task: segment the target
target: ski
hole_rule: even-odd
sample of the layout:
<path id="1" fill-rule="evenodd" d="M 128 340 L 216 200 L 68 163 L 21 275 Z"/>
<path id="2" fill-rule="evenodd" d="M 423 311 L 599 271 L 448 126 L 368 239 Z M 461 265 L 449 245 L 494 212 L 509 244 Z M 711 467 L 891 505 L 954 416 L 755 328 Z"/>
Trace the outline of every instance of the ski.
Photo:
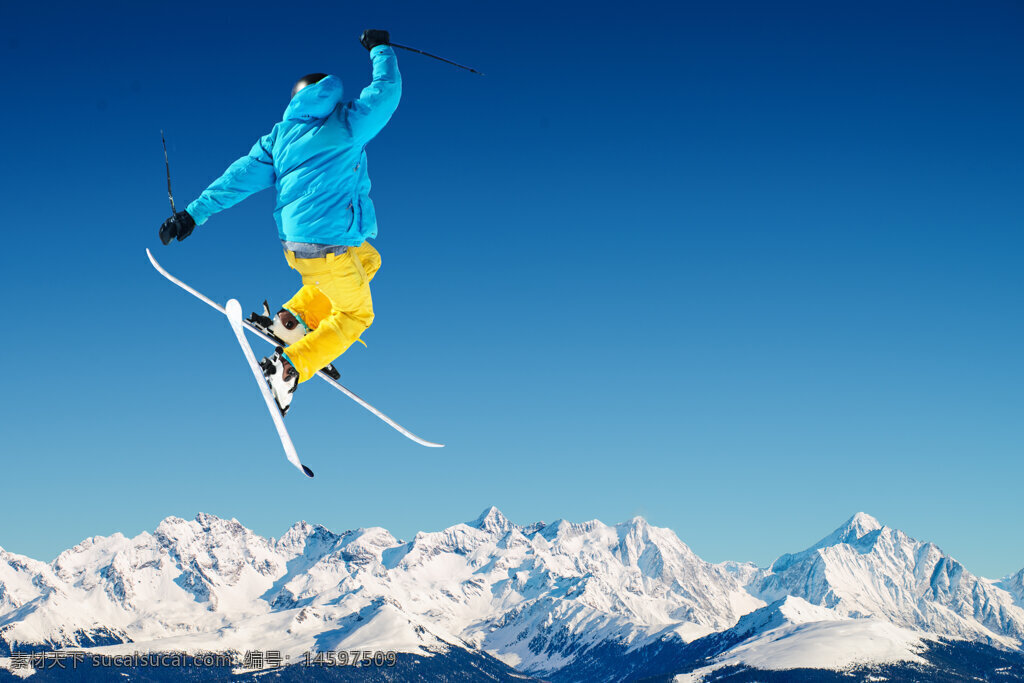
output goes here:
<path id="1" fill-rule="evenodd" d="M 322 371 L 316 375 L 407 438 L 423 446 L 435 448 L 443 448 L 444 444 L 429 441 L 418 436 L 402 426 Z M 147 247 L 146 252 L 151 263 L 156 270 L 167 279 L 215 309 L 226 315 L 225 309 L 217 303 L 172 275 L 161 266 Z M 267 334 L 243 320 L 243 329 L 258 336 L 276 347 L 277 342 Z"/>
<path id="2" fill-rule="evenodd" d="M 285 426 L 283 417 L 271 392 L 262 370 L 244 333 L 242 313 L 241 307 L 238 301 L 230 298 L 225 307 L 225 313 L 241 347 L 247 361 L 255 377 L 272 418 L 286 455 L 288 461 L 310 478 L 314 477 L 313 471 L 299 461 L 295 447 Z"/>

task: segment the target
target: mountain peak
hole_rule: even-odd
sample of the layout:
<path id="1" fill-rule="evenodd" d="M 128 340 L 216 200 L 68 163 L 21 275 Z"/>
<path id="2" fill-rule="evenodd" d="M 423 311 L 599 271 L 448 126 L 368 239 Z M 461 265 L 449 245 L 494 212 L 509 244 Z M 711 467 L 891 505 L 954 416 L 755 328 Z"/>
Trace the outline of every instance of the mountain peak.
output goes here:
<path id="1" fill-rule="evenodd" d="M 301 554 L 311 550 L 315 552 L 334 545 L 342 537 L 321 526 L 303 520 L 292 525 L 280 538 L 273 542 L 275 547 L 288 554 Z"/>
<path id="2" fill-rule="evenodd" d="M 814 545 L 812 549 L 823 548 L 843 544 L 853 545 L 866 536 L 885 528 L 878 520 L 864 512 L 858 512 L 837 529 Z"/>
<path id="3" fill-rule="evenodd" d="M 286 532 L 286 534 L 290 533 L 300 535 L 308 535 L 314 531 L 314 526 L 305 520 L 301 520 L 293 524 Z"/>
<path id="4" fill-rule="evenodd" d="M 504 516 L 499 509 L 493 505 L 486 509 L 474 520 L 468 523 L 469 526 L 493 533 L 499 533 L 504 534 L 517 527 Z"/>
<path id="5" fill-rule="evenodd" d="M 774 572 L 780 572 L 792 565 L 811 556 L 821 549 L 845 544 L 854 545 L 864 539 L 874 532 L 878 532 L 885 527 L 873 517 L 863 512 L 858 512 L 842 525 L 806 550 L 796 553 L 782 555 L 773 563 L 770 569 Z"/>
<path id="6" fill-rule="evenodd" d="M 859 512 L 849 519 L 845 526 L 849 529 L 856 529 L 859 537 L 878 529 L 881 529 L 883 526 L 879 521 L 870 515 L 864 512 Z"/>

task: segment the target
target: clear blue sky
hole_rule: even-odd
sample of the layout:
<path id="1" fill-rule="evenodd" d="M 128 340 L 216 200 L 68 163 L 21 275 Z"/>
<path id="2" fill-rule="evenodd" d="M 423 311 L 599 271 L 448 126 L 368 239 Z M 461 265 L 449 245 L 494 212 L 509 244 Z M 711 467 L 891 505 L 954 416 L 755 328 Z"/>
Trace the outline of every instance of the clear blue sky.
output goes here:
<path id="1" fill-rule="evenodd" d="M 1 12 L 4 248 L 0 254 L 8 346 L 3 373 L 0 547 L 46 560 L 89 535 L 150 530 L 165 516 L 211 512 L 275 536 L 301 518 L 338 530 L 380 524 L 401 537 L 467 520 L 492 503 L 516 522 L 599 519 L 611 523 L 639 514 L 674 530 L 705 559 L 768 561 L 806 547 L 860 509 L 945 549 L 981 575 L 997 577 L 1023 568 L 1024 342 L 1024 201 L 1024 7 L 1018 2 L 690 2 L 567 3 L 527 0 L 515 3 L 454 2 L 5 4 Z M 345 383 L 415 431 L 450 446 L 432 451 L 408 442 L 322 383 L 304 384 L 288 418 L 296 443 L 318 478 L 308 482 L 288 465 L 227 323 L 153 272 L 143 250 L 152 247 L 165 266 L 219 300 L 282 303 L 299 284 L 279 253 L 269 191 L 215 217 L 183 243 L 160 246 L 156 229 L 169 213 L 159 131 L 167 132 L 177 202 L 182 208 L 279 119 L 294 79 L 312 70 L 336 73 L 352 95 L 369 80 L 368 56 L 356 39 L 368 27 L 483 70 L 483 78 L 419 56 L 400 52 L 405 96 L 391 124 L 368 148 L 384 265 L 374 283 L 377 322 L 340 364 Z"/>

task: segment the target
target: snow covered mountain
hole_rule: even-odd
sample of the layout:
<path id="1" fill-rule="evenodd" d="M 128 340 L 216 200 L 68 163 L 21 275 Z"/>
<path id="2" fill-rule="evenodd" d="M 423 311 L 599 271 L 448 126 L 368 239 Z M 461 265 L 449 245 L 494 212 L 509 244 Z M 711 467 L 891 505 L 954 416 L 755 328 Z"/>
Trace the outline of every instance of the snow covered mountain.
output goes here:
<path id="1" fill-rule="evenodd" d="M 670 530 L 654 527 L 639 517 L 611 527 L 600 522 L 515 525 L 492 507 L 472 521 L 400 541 L 380 527 L 337 533 L 301 521 L 276 540 L 260 537 L 237 522 L 200 513 L 192 522 L 168 517 L 150 534 L 90 538 L 46 564 L 0 550 L 0 658 L 28 650 L 83 648 L 97 653 L 277 650 L 293 663 L 310 651 L 387 650 L 454 662 L 477 674 L 486 669 L 492 677 L 530 675 L 556 680 L 628 680 L 635 677 L 687 673 L 692 681 L 730 667 L 766 669 L 833 668 L 879 664 L 928 666 L 927 651 L 951 638 L 1008 653 L 1020 652 L 1024 641 L 1023 572 L 997 583 L 973 576 L 932 544 L 920 543 L 862 513 L 807 550 L 782 556 L 768 569 L 732 562 L 713 565 L 699 558 Z"/>
<path id="2" fill-rule="evenodd" d="M 859 513 L 834 532 L 803 552 L 780 557 L 770 568 L 771 573 L 750 586 L 754 594 L 769 602 L 785 596 L 799 596 L 811 604 L 823 606 L 849 617 L 876 617 L 897 625 L 957 638 L 979 639 L 996 644 L 1018 646 L 1024 638 L 1024 612 L 1014 602 L 1013 596 L 990 581 L 976 577 L 933 544 L 916 541 L 900 531 L 886 527 L 865 513 Z"/>

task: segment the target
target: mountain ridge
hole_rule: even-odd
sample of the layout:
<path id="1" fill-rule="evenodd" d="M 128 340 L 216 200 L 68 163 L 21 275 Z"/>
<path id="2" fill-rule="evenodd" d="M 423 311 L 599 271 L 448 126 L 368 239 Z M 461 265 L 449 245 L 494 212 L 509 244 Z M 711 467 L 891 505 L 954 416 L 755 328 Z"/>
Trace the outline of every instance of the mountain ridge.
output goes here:
<path id="1" fill-rule="evenodd" d="M 675 667 L 713 657 L 734 664 L 809 663 L 922 662 L 917 653 L 941 636 L 1017 652 L 1024 641 L 1024 614 L 1019 593 L 1024 571 L 996 582 L 975 576 L 933 544 L 917 541 L 860 511 L 806 550 L 782 555 L 766 569 L 740 562 L 706 563 L 674 533 L 637 517 L 610 526 L 599 521 L 515 524 L 493 506 L 474 518 L 439 531 L 419 532 L 405 542 L 379 526 L 337 532 L 302 520 L 276 538 L 260 537 L 236 520 L 200 513 L 190 520 L 167 516 L 151 534 L 92 536 L 45 563 L 0 550 L 0 653 L 43 647 L 75 647 L 114 651 L 134 648 L 235 651 L 261 646 L 298 656 L 312 649 L 372 646 L 431 657 L 454 650 L 486 654 L 528 675 L 571 679 L 573 669 L 601 670 L 601 656 L 646 657 L 655 650 Z M 863 652 L 832 651 L 822 659 L 809 651 L 839 634 L 860 644 Z M 894 638 L 899 647 L 867 651 L 882 636 Z"/>

